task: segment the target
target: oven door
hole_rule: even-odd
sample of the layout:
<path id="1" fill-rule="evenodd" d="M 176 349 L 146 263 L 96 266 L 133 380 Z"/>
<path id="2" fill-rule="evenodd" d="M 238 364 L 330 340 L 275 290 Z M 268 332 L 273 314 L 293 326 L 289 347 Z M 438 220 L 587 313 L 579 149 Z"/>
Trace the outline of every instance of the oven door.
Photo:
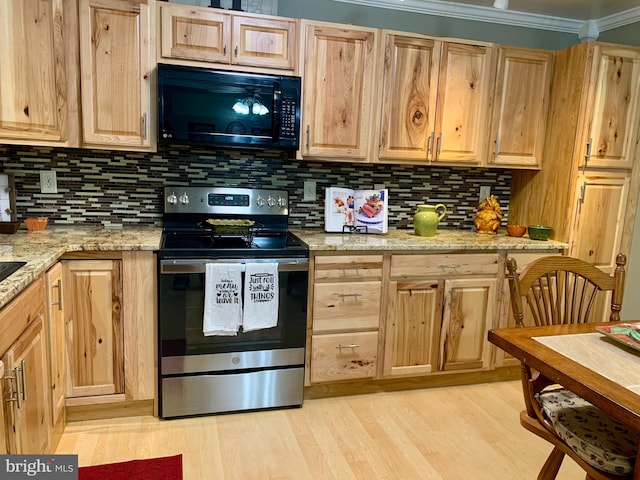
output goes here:
<path id="1" fill-rule="evenodd" d="M 200 370 L 196 365 L 201 357 L 217 356 L 223 358 L 238 352 L 245 352 L 246 356 L 256 356 L 265 351 L 280 351 L 284 355 L 293 349 L 304 352 L 306 337 L 308 280 L 308 258 L 247 259 L 160 259 L 158 287 L 159 349 L 162 365 L 161 370 L 163 374 L 185 373 Z M 203 331 L 205 272 L 206 263 L 226 263 L 274 262 L 278 264 L 279 289 L 278 322 L 276 327 L 243 333 L 241 328 L 237 336 L 204 336 Z M 185 367 L 189 362 L 193 367 Z M 246 368 L 246 362 L 240 362 Z M 233 368 L 233 364 L 224 368 Z"/>

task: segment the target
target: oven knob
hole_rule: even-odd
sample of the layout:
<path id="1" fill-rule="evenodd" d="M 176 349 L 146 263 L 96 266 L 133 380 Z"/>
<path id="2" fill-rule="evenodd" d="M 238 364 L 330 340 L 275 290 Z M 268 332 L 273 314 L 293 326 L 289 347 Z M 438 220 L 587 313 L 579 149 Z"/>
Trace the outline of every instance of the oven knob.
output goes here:
<path id="1" fill-rule="evenodd" d="M 181 204 L 185 205 L 189 204 L 189 198 L 185 191 L 178 199 Z"/>
<path id="2" fill-rule="evenodd" d="M 265 201 L 263 197 L 262 196 L 258 196 L 257 200 L 256 198 L 256 203 L 259 207 L 263 207 L 265 203 Z"/>
<path id="3" fill-rule="evenodd" d="M 234 355 L 231 360 L 234 365 L 238 365 L 240 362 L 240 357 L 235 355 Z"/>
<path id="4" fill-rule="evenodd" d="M 269 196 L 267 200 L 267 204 L 270 209 L 276 205 L 276 201 L 273 197 Z"/>
<path id="5" fill-rule="evenodd" d="M 172 204 L 172 205 L 176 204 L 178 200 L 176 195 L 174 194 L 176 193 L 171 193 L 171 194 L 167 196 L 167 203 Z"/>
<path id="6" fill-rule="evenodd" d="M 284 208 L 287 206 L 287 199 L 284 197 L 281 196 L 279 197 L 277 202 L 279 207 Z"/>

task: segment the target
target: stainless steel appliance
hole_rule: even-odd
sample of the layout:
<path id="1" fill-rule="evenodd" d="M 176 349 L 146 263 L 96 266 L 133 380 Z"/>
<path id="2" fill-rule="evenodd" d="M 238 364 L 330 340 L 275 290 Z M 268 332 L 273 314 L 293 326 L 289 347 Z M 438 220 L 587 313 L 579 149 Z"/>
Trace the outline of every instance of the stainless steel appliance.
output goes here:
<path id="1" fill-rule="evenodd" d="M 293 151 L 297 150 L 299 143 L 301 82 L 299 77 L 225 71 L 198 67 L 158 64 L 158 138 L 161 143 L 207 144 L 228 147 L 253 147 Z"/>
<path id="2" fill-rule="evenodd" d="M 164 192 L 165 204 L 161 246 L 158 256 L 158 290 L 159 416 L 165 418 L 278 407 L 298 406 L 302 404 L 303 396 L 308 280 L 308 249 L 288 232 L 289 195 L 283 190 L 206 187 L 165 187 Z M 245 332 L 240 330 L 237 336 L 204 336 L 203 331 L 205 264 L 214 262 L 247 264 L 258 262 L 277 263 L 279 290 L 277 327 Z M 233 227 L 217 230 L 211 223 Z"/>

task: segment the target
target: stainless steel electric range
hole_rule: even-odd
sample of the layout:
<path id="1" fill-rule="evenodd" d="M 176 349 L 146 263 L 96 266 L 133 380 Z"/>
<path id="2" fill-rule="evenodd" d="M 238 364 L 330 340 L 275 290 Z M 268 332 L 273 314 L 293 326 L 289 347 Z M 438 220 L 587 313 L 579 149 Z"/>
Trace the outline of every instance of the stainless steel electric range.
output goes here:
<path id="1" fill-rule="evenodd" d="M 158 256 L 158 295 L 159 417 L 166 418 L 279 407 L 301 406 L 303 398 L 308 280 L 308 249 L 288 232 L 289 201 L 287 192 L 283 190 L 212 187 L 165 187 L 164 195 L 163 235 Z M 240 264 L 243 278 L 246 265 L 259 262 L 277 264 L 278 290 L 277 323 L 275 327 L 238 333 L 232 336 L 204 335 L 203 330 L 205 267 L 208 263 Z"/>

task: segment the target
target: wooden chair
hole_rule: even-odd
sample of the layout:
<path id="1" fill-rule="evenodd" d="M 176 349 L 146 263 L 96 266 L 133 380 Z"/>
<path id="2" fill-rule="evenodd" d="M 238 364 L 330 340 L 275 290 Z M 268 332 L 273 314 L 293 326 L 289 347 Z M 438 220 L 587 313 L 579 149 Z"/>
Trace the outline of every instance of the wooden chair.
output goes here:
<path id="1" fill-rule="evenodd" d="M 628 431 L 621 436 L 617 429 L 614 438 L 618 435 L 626 445 L 623 454 L 620 446 L 607 444 L 604 449 L 611 448 L 614 452 L 613 458 L 610 451 L 592 451 L 594 440 L 598 442 L 598 448 L 602 447 L 601 439 L 594 439 L 588 426 L 576 424 L 574 416 L 580 419 L 590 418 L 602 425 L 625 429 L 626 427 L 609 415 L 524 364 L 522 368 L 522 381 L 526 409 L 521 412 L 520 418 L 522 426 L 555 446 L 538 475 L 538 480 L 551 480 L 555 479 L 565 455 L 569 456 L 585 470 L 587 480 L 605 480 L 632 478 L 636 451 L 640 437 L 636 432 Z M 517 326 L 536 326 L 592 322 L 598 322 L 602 320 L 593 316 L 600 292 L 611 292 L 610 321 L 619 320 L 624 288 L 626 256 L 618 253 L 616 260 L 616 268 L 613 275 L 607 274 L 591 264 L 575 258 L 560 256 L 543 257 L 531 263 L 518 276 L 516 261 L 512 258 L 507 259 L 507 276 L 509 283 L 512 310 Z M 599 454 L 608 459 L 603 466 Z M 525 316 L 524 304 L 528 307 L 529 316 Z"/>

